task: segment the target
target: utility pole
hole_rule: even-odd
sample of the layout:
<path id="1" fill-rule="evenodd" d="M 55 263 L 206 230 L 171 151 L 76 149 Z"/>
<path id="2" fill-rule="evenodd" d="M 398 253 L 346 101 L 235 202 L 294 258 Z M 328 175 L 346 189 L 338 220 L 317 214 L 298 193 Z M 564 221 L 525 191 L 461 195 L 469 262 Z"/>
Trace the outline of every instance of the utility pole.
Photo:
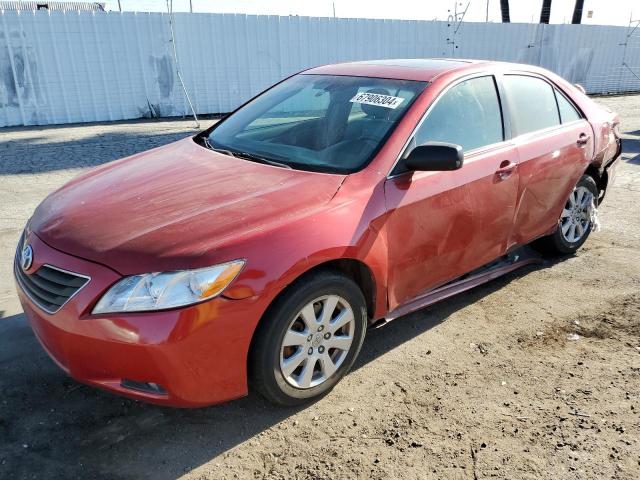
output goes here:
<path id="1" fill-rule="evenodd" d="M 335 1 L 335 0 L 332 1 L 333 14 L 333 18 L 336 18 Z"/>
<path id="2" fill-rule="evenodd" d="M 486 5 L 486 23 L 488 23 L 489 17 L 489 1 L 491 0 L 487 0 Z"/>

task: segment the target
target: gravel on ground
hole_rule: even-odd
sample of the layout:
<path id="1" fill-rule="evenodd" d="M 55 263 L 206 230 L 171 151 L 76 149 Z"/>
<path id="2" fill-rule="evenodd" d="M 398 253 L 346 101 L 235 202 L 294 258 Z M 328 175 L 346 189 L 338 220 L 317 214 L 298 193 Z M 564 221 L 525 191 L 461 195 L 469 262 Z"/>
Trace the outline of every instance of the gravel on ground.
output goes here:
<path id="1" fill-rule="evenodd" d="M 0 130 L 0 393 L 0 478 L 189 479 L 280 478 L 284 479 L 391 478 L 414 479 L 640 479 L 640 95 L 596 99 L 621 113 L 625 135 L 624 156 L 615 185 L 600 208 L 601 231 L 592 235 L 579 254 L 526 268 L 370 332 L 354 369 L 327 397 L 303 408 L 285 409 L 272 406 L 255 394 L 227 404 L 196 410 L 169 409 L 131 401 L 79 384 L 66 376 L 44 353 L 27 325 L 14 292 L 11 264 L 19 234 L 33 209 L 50 192 L 86 168 L 176 140 L 195 132 L 192 121 L 150 121 Z"/>

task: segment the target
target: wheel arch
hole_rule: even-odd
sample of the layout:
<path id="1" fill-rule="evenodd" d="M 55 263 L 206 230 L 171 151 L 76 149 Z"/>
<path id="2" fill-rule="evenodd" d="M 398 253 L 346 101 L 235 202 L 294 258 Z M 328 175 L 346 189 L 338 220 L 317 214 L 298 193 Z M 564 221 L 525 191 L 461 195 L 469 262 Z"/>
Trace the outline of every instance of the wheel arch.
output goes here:
<path id="1" fill-rule="evenodd" d="M 367 309 L 367 313 L 370 320 L 375 315 L 377 294 L 376 289 L 376 282 L 374 274 L 367 264 L 360 260 L 352 258 L 344 258 L 342 259 L 330 260 L 314 266 L 304 273 L 299 278 L 322 271 L 335 271 L 340 273 L 353 280 L 358 286 L 362 292 L 365 298 Z"/>
<path id="2" fill-rule="evenodd" d="M 275 295 L 263 313 L 256 325 L 251 338 L 247 358 L 247 372 L 251 367 L 251 358 L 255 340 L 260 334 L 270 311 L 285 294 L 309 277 L 321 272 L 335 272 L 352 279 L 361 290 L 365 298 L 367 314 L 371 323 L 375 317 L 376 307 L 376 303 L 379 293 L 376 289 L 380 288 L 377 282 L 373 271 L 366 263 L 361 260 L 353 258 L 340 258 L 322 262 L 312 266 L 298 276 L 290 282 Z"/>
<path id="3" fill-rule="evenodd" d="M 364 261 L 354 258 L 337 258 L 339 259 L 326 260 L 311 266 L 286 283 L 286 284 L 273 298 L 269 303 L 258 324 L 259 325 L 270 309 L 280 298 L 306 278 L 323 271 L 339 273 L 353 280 L 362 292 L 365 298 L 367 309 L 367 313 L 370 319 L 374 317 L 376 312 L 376 303 L 380 294 L 378 291 L 381 287 L 377 281 L 373 271 Z"/>
<path id="4" fill-rule="evenodd" d="M 601 172 L 595 164 L 591 163 L 583 174 L 591 176 L 594 180 L 598 189 L 598 203 L 600 202 L 606 190 L 608 182 L 608 175 L 606 170 Z"/>

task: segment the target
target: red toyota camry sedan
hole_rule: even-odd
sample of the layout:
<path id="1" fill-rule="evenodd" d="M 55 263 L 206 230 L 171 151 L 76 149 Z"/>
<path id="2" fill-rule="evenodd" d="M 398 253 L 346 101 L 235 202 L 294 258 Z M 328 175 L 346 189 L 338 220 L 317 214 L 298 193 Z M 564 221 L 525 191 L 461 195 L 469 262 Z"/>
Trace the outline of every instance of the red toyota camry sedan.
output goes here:
<path id="1" fill-rule="evenodd" d="M 59 366 L 79 381 L 140 400 L 182 407 L 204 406 L 244 396 L 250 386 L 274 402 L 291 406 L 325 394 L 347 373 L 359 353 L 368 327 L 397 317 L 496 277 L 522 264 L 514 251 L 533 241 L 561 254 L 575 252 L 589 236 L 597 207 L 611 183 L 620 151 L 618 117 L 551 72 L 526 65 L 476 61 L 436 59 L 367 61 L 312 68 L 276 84 L 200 134 L 87 171 L 47 197 L 29 220 L 17 249 L 14 272 L 22 306 L 38 340 Z"/>

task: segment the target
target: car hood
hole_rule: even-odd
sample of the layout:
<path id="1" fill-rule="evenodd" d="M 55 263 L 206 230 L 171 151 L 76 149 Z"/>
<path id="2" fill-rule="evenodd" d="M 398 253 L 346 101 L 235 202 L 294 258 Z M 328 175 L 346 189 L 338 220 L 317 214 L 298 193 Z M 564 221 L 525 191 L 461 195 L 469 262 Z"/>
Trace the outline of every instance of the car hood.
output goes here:
<path id="1" fill-rule="evenodd" d="M 169 145 L 135 155 L 86 172 L 47 197 L 37 209 L 29 223 L 30 229 L 47 244 L 61 251 L 106 265 L 122 274 L 129 274 L 201 267 L 210 264 L 217 249 L 246 237 L 261 233 L 270 228 L 312 213 L 321 208 L 335 195 L 345 176 L 300 171 L 266 165 L 231 157 L 205 149 L 188 138 Z"/>

